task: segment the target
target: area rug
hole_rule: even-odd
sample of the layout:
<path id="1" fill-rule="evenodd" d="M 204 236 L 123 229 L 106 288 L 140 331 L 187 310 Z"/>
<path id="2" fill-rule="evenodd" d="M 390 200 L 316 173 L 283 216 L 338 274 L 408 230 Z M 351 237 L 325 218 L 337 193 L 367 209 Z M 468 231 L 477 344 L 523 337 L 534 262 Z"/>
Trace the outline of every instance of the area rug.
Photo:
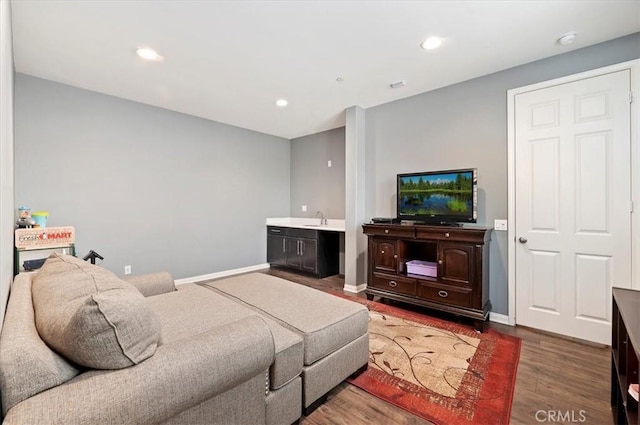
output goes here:
<path id="1" fill-rule="evenodd" d="M 370 340 L 369 366 L 368 370 L 348 382 L 371 394 L 425 419 L 440 425 L 481 424 L 508 424 L 509 420 L 521 343 L 520 339 L 491 330 L 479 334 L 472 328 L 415 313 L 372 301 L 350 297 L 348 298 L 366 305 L 370 314 L 369 330 Z"/>

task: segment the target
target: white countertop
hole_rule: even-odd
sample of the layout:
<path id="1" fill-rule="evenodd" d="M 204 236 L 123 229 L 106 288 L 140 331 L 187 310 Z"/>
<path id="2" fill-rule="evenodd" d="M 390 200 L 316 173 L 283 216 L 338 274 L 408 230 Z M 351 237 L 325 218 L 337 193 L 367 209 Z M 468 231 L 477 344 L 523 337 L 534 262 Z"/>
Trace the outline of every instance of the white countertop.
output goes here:
<path id="1" fill-rule="evenodd" d="M 308 218 L 286 217 L 280 217 L 278 218 L 266 218 L 266 225 L 270 226 L 291 227 L 295 228 L 312 229 L 326 231 L 330 231 L 345 232 L 345 219 L 327 219 L 327 224 L 320 225 L 320 218 Z"/>

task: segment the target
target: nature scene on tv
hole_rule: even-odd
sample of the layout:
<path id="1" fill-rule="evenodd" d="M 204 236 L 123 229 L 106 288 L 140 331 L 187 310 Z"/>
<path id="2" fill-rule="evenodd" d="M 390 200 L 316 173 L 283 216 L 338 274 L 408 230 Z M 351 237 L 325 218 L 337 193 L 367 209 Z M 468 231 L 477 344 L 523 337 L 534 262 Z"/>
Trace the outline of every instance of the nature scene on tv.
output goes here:
<path id="1" fill-rule="evenodd" d="M 400 176 L 399 185 L 399 192 L 400 198 L 399 213 L 406 216 L 421 216 L 428 215 L 435 216 L 444 215 L 468 217 L 472 215 L 473 189 L 473 171 L 461 172 L 427 175 Z"/>

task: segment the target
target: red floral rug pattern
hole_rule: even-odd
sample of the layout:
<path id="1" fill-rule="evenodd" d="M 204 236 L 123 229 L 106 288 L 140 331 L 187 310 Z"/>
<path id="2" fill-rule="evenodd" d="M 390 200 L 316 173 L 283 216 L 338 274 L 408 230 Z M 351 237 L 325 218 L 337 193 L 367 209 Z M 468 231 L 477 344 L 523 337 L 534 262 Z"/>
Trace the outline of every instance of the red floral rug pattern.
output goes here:
<path id="1" fill-rule="evenodd" d="M 479 333 L 468 327 L 364 299 L 348 298 L 366 305 L 370 312 L 370 346 L 369 369 L 349 382 L 375 396 L 425 419 L 441 425 L 452 425 L 509 424 L 510 414 L 521 343 L 520 339 L 491 330 Z M 401 356 L 392 357 L 385 352 L 391 345 Z M 442 366 L 443 358 L 452 364 Z"/>

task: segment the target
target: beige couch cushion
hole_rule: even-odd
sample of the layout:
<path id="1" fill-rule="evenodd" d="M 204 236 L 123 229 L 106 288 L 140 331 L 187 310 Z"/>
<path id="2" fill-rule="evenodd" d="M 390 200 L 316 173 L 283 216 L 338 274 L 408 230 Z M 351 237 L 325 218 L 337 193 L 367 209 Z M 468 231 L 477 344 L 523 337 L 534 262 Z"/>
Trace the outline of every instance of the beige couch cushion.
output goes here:
<path id="1" fill-rule="evenodd" d="M 207 288 L 194 284 L 183 284 L 178 286 L 176 291 L 147 298 L 151 308 L 158 313 L 162 326 L 162 344 L 168 344 L 205 332 L 211 329 L 249 317 L 258 315 L 255 311 Z M 284 386 L 301 374 L 303 366 L 303 347 L 302 338 L 294 332 L 285 328 L 268 316 L 260 315 L 267 324 L 273 336 L 275 344 L 275 360 L 269 371 L 270 384 L 272 389 L 277 389 Z"/>
<path id="2" fill-rule="evenodd" d="M 33 280 L 33 299 L 36 327 L 42 339 L 56 351 L 77 364 L 96 369 L 118 369 L 137 364 L 154 354 L 160 337 L 160 323 L 142 294 L 130 284 L 119 279 L 110 271 L 71 256 L 52 253 Z"/>
<path id="3" fill-rule="evenodd" d="M 8 410 L 18 403 L 46 390 L 57 386 L 75 377 L 79 372 L 75 367 L 53 351 L 41 340 L 35 327 L 32 300 L 32 274 L 22 273 L 17 276 L 13 282 L 0 338 L 0 393 L 2 397 L 2 413 L 6 414 Z"/>
<path id="4" fill-rule="evenodd" d="M 280 321 L 285 326 L 300 334 L 304 341 L 304 364 L 309 365 L 348 344 L 367 333 L 368 329 L 369 314 L 367 308 L 360 304 L 302 285 L 273 276 L 261 273 L 251 273 L 218 280 L 205 284 L 226 295 Z"/>
<path id="5" fill-rule="evenodd" d="M 151 273 L 135 276 L 130 275 L 122 277 L 126 282 L 130 283 L 146 297 L 148 297 L 160 294 L 171 292 L 176 290 L 175 284 L 172 275 L 167 271 L 161 272 Z"/>

